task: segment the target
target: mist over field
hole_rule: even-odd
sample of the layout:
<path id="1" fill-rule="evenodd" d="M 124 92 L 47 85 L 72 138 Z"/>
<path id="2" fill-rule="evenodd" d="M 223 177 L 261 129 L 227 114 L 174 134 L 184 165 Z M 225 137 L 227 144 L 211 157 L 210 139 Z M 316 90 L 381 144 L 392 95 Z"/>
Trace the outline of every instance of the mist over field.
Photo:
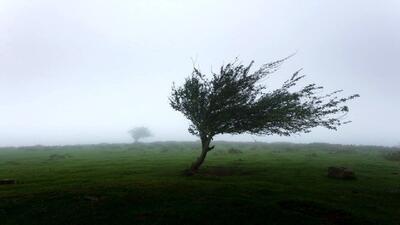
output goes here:
<path id="1" fill-rule="evenodd" d="M 375 1 L 371 0 L 302 0 L 133 0 L 0 0 L 0 225 L 72 225 L 190 224 L 363 225 L 399 225 L 400 217 L 400 74 L 398 69 L 400 50 L 400 0 Z"/>
<path id="2" fill-rule="evenodd" d="M 325 87 L 326 92 L 343 88 L 345 96 L 358 93 L 361 97 L 349 103 L 350 111 L 346 119 L 354 121 L 334 131 L 321 128 L 313 129 L 311 133 L 287 137 L 271 136 L 229 135 L 217 136 L 215 140 L 254 141 L 327 142 L 332 143 L 394 146 L 400 143 L 400 119 L 399 88 L 400 78 L 398 66 L 400 51 L 400 2 L 396 0 L 380 1 L 290 1 L 286 0 L 266 1 L 262 0 L 244 1 L 188 1 L 174 0 L 100 1 L 0 0 L 0 146 L 52 145 L 132 142 L 127 131 L 136 126 L 145 126 L 150 128 L 154 135 L 147 141 L 186 140 L 198 140 L 187 132 L 189 122 L 179 113 L 170 108 L 168 99 L 173 81 L 180 85 L 191 72 L 193 64 L 198 65 L 204 73 L 208 74 L 238 57 L 245 65 L 255 59 L 255 66 L 286 57 L 293 53 L 297 54 L 282 65 L 280 70 L 264 82 L 272 89 L 278 87 L 300 67 L 307 76 L 303 81 L 309 83 L 314 82 Z"/>

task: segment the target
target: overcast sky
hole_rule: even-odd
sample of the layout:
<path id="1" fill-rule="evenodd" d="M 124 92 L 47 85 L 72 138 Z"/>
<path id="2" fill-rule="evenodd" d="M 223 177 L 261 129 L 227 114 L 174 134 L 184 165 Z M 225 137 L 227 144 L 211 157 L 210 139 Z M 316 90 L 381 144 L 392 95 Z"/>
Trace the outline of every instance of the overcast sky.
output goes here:
<path id="1" fill-rule="evenodd" d="M 346 94 L 358 93 L 362 96 L 349 104 L 351 110 L 347 117 L 352 122 L 335 131 L 318 128 L 311 133 L 285 138 L 275 136 L 253 137 L 260 141 L 324 142 L 351 144 L 395 145 L 400 144 L 400 0 L 375 1 L 365 0 L 306 0 L 302 1 L 232 0 L 138 0 L 132 1 L 34 0 L 0 0 L 0 146 L 41 145 L 124 142 L 131 141 L 126 131 L 137 125 L 149 126 L 155 136 L 151 140 L 196 140 L 186 131 L 189 123 L 180 113 L 171 110 L 168 101 L 172 82 L 181 83 L 191 72 L 193 58 L 205 73 L 238 57 L 245 63 L 255 60 L 256 66 L 296 53 L 266 84 L 273 89 L 300 67 L 307 76 L 305 81 L 323 85 L 327 92 L 342 88 Z M 248 135 L 234 136 L 218 136 L 218 140 L 254 140 Z"/>

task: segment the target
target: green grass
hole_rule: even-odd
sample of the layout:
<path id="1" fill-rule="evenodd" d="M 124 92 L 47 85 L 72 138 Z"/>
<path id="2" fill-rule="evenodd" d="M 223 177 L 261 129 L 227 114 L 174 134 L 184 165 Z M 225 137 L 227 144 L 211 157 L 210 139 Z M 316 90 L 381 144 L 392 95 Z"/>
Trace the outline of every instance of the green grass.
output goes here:
<path id="1" fill-rule="evenodd" d="M 298 145 L 291 144 L 233 143 L 218 142 L 215 149 L 208 155 L 200 173 L 192 177 L 183 176 L 182 171 L 189 166 L 199 153 L 198 143 L 184 142 L 170 142 L 133 145 L 124 144 L 52 147 L 44 147 L 6 148 L 0 149 L 0 179 L 17 179 L 18 185 L 0 185 L 0 224 L 58 224 L 119 224 L 317 224 L 391 224 L 398 225 L 400 221 L 400 160 L 387 160 L 387 155 L 396 150 L 382 147 L 350 146 L 320 144 Z M 357 175 L 357 180 L 338 180 L 327 178 L 326 174 L 328 166 L 343 166 L 352 168 Z"/>

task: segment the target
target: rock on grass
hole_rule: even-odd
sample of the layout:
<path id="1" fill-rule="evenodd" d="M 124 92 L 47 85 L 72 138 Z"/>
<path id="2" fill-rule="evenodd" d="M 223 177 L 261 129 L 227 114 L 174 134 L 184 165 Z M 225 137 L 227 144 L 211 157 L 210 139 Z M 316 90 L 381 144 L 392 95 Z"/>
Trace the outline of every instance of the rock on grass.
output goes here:
<path id="1" fill-rule="evenodd" d="M 351 169 L 344 167 L 329 167 L 327 176 L 330 178 L 340 179 L 347 180 L 351 180 L 356 178 L 355 175 L 355 173 Z"/>

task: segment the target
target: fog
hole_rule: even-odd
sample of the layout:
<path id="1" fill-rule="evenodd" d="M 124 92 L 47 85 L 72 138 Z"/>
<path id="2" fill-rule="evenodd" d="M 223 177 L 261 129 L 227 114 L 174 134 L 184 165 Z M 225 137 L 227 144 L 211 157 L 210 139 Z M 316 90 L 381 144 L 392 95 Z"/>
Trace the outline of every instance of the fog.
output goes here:
<path id="1" fill-rule="evenodd" d="M 326 92 L 343 88 L 346 95 L 358 93 L 361 97 L 349 103 L 350 112 L 345 119 L 354 121 L 334 131 L 321 128 L 313 129 L 311 133 L 284 137 L 275 136 L 225 135 L 216 137 L 217 140 L 254 141 L 326 142 L 348 144 L 397 145 L 400 141 L 399 69 L 400 41 L 400 1 L 394 0 L 380 1 L 314 1 L 256 0 L 250 1 L 170 0 L 100 1 L 0 0 L 0 146 L 85 144 L 98 143 L 132 142 L 127 130 L 135 126 L 148 126 L 154 135 L 149 141 L 184 140 L 197 140 L 187 132 L 189 121 L 181 114 L 172 110 L 168 101 L 172 83 L 181 84 L 190 73 L 194 62 L 206 73 L 238 57 L 245 64 L 255 59 L 255 66 L 296 53 L 279 71 L 266 81 L 269 88 L 277 87 L 301 67 L 307 76 L 304 82 L 315 82 L 325 87 Z"/>

